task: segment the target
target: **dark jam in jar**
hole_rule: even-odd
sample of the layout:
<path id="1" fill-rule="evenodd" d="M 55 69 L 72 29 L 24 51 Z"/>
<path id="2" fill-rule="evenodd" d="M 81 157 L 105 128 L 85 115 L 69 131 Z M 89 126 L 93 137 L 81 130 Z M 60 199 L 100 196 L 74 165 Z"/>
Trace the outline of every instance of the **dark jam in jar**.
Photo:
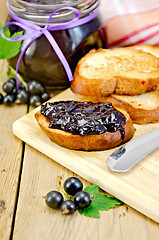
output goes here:
<path id="1" fill-rule="evenodd" d="M 123 114 L 113 107 L 111 103 L 96 103 L 88 102 L 66 101 L 60 101 L 58 102 L 49 102 L 41 106 L 41 114 L 45 116 L 49 121 L 49 128 L 60 129 L 71 133 L 75 135 L 82 135 L 80 136 L 89 135 L 101 134 L 105 132 L 115 132 L 119 130 L 121 134 L 123 140 L 125 133 L 122 125 L 126 123 L 126 119 Z"/>
<path id="2" fill-rule="evenodd" d="M 33 42 L 29 47 L 25 53 L 20 63 L 19 69 L 19 73 L 23 76 L 24 80 L 28 81 L 33 79 L 41 82 L 47 87 L 51 89 L 62 89 L 67 88 L 70 84 L 65 70 L 63 66 L 55 52 L 49 42 L 43 34 L 42 36 Z M 64 30 L 52 31 L 50 32 L 60 48 L 67 60 L 72 71 L 74 72 L 77 62 L 89 51 L 94 48 L 97 49 L 102 47 L 106 49 L 106 37 L 105 33 L 104 28 L 101 27 L 101 23 L 98 15 L 90 21 L 82 25 Z M 24 6 L 24 1 L 27 6 L 32 3 L 32 9 L 27 8 L 28 16 L 26 13 L 28 20 L 32 16 L 29 12 L 33 11 L 34 6 L 45 6 L 49 3 L 54 2 L 53 8 L 55 8 L 56 3 L 63 3 L 62 5 L 58 4 L 59 6 L 63 7 L 65 2 L 65 6 L 67 1 L 45 1 L 32 0 L 22 1 L 19 2 L 23 2 L 23 8 Z M 68 1 L 69 2 L 73 2 L 76 8 L 77 3 L 87 3 L 89 8 L 92 1 L 92 5 L 96 3 L 94 10 L 96 10 L 98 1 L 93 0 L 89 1 L 83 0 L 77 1 Z M 15 69 L 18 58 L 18 55 L 9 61 L 9 62 Z M 14 26 L 9 26 L 12 34 L 20 29 Z M 28 43 L 28 38 L 22 42 L 21 51 Z M 47 11 L 47 16 L 45 22 L 49 16 L 54 10 L 49 10 L 49 14 Z M 90 15 L 92 10 L 87 11 L 87 13 L 83 17 Z M 59 19 L 67 21 L 71 19 L 67 19 L 66 20 L 64 16 Z M 40 20 L 37 18 L 33 19 L 33 23 Z M 55 18 L 53 19 L 53 23 L 60 20 Z M 41 17 L 41 13 L 37 12 L 37 16 Z M 22 17 L 24 16 L 18 16 L 22 13 L 17 12 L 17 16 Z M 44 26 L 43 22 L 40 26 Z M 9 3 L 12 0 L 8 0 Z"/>

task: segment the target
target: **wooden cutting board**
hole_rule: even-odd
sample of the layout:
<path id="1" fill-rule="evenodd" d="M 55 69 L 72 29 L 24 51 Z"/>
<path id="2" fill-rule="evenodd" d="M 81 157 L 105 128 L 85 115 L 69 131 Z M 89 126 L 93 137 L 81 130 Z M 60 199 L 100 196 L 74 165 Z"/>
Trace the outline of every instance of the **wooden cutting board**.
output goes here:
<path id="1" fill-rule="evenodd" d="M 79 175 L 91 182 L 97 185 L 104 190 L 152 219 L 159 222 L 159 148 L 154 151 L 145 157 L 128 172 L 122 173 L 112 172 L 107 166 L 106 161 L 107 157 L 116 149 L 101 151 L 94 151 L 90 152 L 70 150 L 59 146 L 49 140 L 47 136 L 42 132 L 33 115 L 41 108 L 39 107 L 26 115 L 15 121 L 13 125 L 13 133 L 19 138 L 25 142 L 62 165 Z M 68 89 L 51 99 L 52 101 L 65 100 L 88 100 L 72 93 L 70 89 Z M 136 131 L 133 139 L 142 135 L 154 129 L 159 127 L 159 123 L 155 124 L 135 125 Z"/>

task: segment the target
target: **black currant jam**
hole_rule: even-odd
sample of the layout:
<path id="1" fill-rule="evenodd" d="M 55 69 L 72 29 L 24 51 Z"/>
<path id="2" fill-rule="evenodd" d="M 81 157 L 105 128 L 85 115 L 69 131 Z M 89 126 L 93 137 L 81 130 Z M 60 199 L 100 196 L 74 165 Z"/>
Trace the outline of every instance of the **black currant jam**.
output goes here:
<path id="1" fill-rule="evenodd" d="M 70 84 L 65 70 L 54 50 L 46 37 L 42 35 L 31 44 L 24 54 L 19 67 L 19 73 L 21 74 L 25 81 L 37 80 L 43 84 L 46 88 L 55 89 L 64 89 L 70 86 Z M 106 48 L 106 35 L 103 27 L 102 29 L 99 15 L 98 15 L 86 23 L 75 27 L 64 30 L 50 31 L 51 34 L 63 53 L 73 73 L 78 61 L 88 52 L 92 49 Z M 51 0 L 47 1 L 41 0 L 21 0 L 22 10 L 26 7 L 26 12 L 16 10 L 17 17 L 23 18 L 43 27 L 44 27 L 50 14 L 55 10 L 62 7 L 73 6 L 78 8 L 80 12 L 81 18 L 86 17 L 92 14 L 92 10 L 95 11 L 98 5 L 98 0 L 92 0 L 88 1 L 84 0 L 75 0 L 77 1 L 70 0 L 66 5 L 66 1 L 59 1 Z M 60 11 L 54 17 L 51 24 L 62 22 L 66 22 L 70 20 L 74 17 L 74 13 L 64 13 Z M 9 60 L 9 62 L 15 69 L 19 55 Z M 9 27 L 12 34 L 20 30 L 18 26 L 12 25 Z M 21 51 L 24 49 L 29 40 L 27 39 L 22 42 Z M 7 0 L 9 4 L 10 10 L 15 11 L 15 6 L 13 9 L 11 0 Z M 17 9 L 20 7 L 17 4 Z M 7 20 L 11 22 L 11 19 Z"/>
<path id="2" fill-rule="evenodd" d="M 49 121 L 49 128 L 60 129 L 71 133 L 75 135 L 82 135 L 80 136 L 89 135 L 94 135 L 101 134 L 105 132 L 115 132 L 120 130 L 123 140 L 125 133 L 122 125 L 126 123 L 126 119 L 123 114 L 113 107 L 111 103 L 96 103 L 88 102 L 66 101 L 60 101 L 58 102 L 48 102 L 41 106 L 41 114 L 45 116 Z"/>

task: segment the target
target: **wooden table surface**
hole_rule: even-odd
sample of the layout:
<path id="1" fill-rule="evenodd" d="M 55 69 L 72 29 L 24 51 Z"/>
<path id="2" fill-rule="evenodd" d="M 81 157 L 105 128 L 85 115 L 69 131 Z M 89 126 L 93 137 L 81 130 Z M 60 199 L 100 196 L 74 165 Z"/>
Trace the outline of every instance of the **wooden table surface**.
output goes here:
<path id="1" fill-rule="evenodd" d="M 52 160 L 28 145 L 24 143 L 19 139 L 13 135 L 12 128 L 12 123 L 28 112 L 26 105 L 20 106 L 15 105 L 10 108 L 0 104 L 0 240 L 46 240 L 50 239 L 59 240 L 67 239 L 86 240 L 125 240 L 130 239 L 155 240 L 159 240 L 159 224 L 138 212 L 125 204 L 116 208 L 100 213 L 100 219 L 93 219 L 82 216 L 77 212 L 71 216 L 65 216 L 58 210 L 54 210 L 50 209 L 46 206 L 42 197 L 49 191 L 57 188 L 57 179 L 58 175 L 63 175 L 63 180 L 70 176 L 76 176 L 75 174 Z M 91 184 L 83 179 L 84 186 Z M 32 110 L 33 108 L 28 109 Z"/>

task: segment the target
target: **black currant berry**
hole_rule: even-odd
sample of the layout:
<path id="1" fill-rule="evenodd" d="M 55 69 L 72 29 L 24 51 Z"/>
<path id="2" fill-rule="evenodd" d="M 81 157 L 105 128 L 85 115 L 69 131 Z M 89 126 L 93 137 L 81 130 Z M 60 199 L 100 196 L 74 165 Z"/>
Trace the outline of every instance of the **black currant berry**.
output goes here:
<path id="1" fill-rule="evenodd" d="M 30 96 L 29 102 L 31 106 L 36 107 L 37 107 L 41 105 L 41 100 L 40 96 L 36 95 L 31 95 L 33 96 Z"/>
<path id="2" fill-rule="evenodd" d="M 45 197 L 45 201 L 48 207 L 52 208 L 56 209 L 54 208 L 59 208 L 63 201 L 63 197 L 61 193 L 57 191 L 50 191 Z"/>
<path id="3" fill-rule="evenodd" d="M 75 194 L 83 189 L 83 185 L 81 181 L 79 181 L 81 180 L 75 177 L 71 177 L 67 179 L 66 180 L 64 183 L 64 188 L 65 192 L 72 196 L 76 195 Z"/>
<path id="4" fill-rule="evenodd" d="M 74 213 L 76 209 L 75 204 L 72 200 L 67 200 L 63 202 L 62 203 L 60 207 L 60 208 L 63 213 L 63 214 L 70 215 Z"/>
<path id="5" fill-rule="evenodd" d="M 9 94 L 14 94 L 16 96 L 17 91 L 16 86 L 14 86 L 12 92 Z"/>
<path id="6" fill-rule="evenodd" d="M 77 208 L 83 208 L 87 207 L 91 204 L 91 200 L 90 195 L 88 192 L 82 191 L 80 191 L 76 193 L 74 197 L 74 201 Z"/>
<path id="7" fill-rule="evenodd" d="M 10 78 L 9 80 L 8 78 L 8 82 L 12 83 L 15 87 L 16 85 L 16 80 L 14 78 Z"/>
<path id="8" fill-rule="evenodd" d="M 33 81 L 28 82 L 28 90 L 30 94 L 35 94 L 33 95 L 40 94 L 41 94 L 43 90 L 42 85 L 37 81 L 33 80 Z"/>
<path id="9" fill-rule="evenodd" d="M 24 89 L 20 89 L 17 91 L 16 102 L 18 104 L 23 104 L 27 103 L 27 102 L 29 98 L 29 93 Z"/>
<path id="10" fill-rule="evenodd" d="M 14 85 L 14 84 L 8 81 L 7 81 L 3 83 L 2 88 L 4 92 L 8 93 L 12 93 L 13 90 L 15 86 Z"/>
<path id="11" fill-rule="evenodd" d="M 50 99 L 50 95 L 46 92 L 43 92 L 41 95 L 42 103 L 43 103 Z"/>
<path id="12" fill-rule="evenodd" d="M 3 104 L 3 98 L 4 98 L 2 94 L 0 92 L 0 104 Z"/>
<path id="13" fill-rule="evenodd" d="M 7 106 L 11 106 L 14 102 L 15 100 L 15 96 L 12 94 L 9 95 L 8 93 L 7 95 L 5 95 L 3 99 L 3 103 Z"/>

